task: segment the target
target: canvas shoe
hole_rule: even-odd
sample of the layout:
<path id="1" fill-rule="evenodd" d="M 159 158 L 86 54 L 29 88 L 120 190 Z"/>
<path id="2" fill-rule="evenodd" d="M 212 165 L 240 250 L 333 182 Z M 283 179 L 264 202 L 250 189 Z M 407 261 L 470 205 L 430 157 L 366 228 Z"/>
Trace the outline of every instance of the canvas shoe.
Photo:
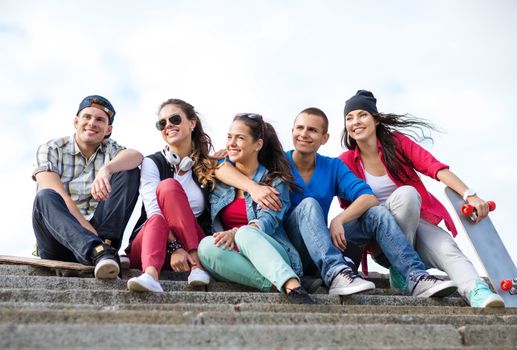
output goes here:
<path id="1" fill-rule="evenodd" d="M 471 307 L 480 308 L 484 308 L 488 307 L 491 308 L 504 307 L 505 305 L 503 299 L 499 295 L 492 292 L 489 287 L 487 283 L 483 280 L 477 280 L 475 287 L 468 295 L 468 300 Z"/>
<path id="2" fill-rule="evenodd" d="M 106 244 L 102 244 L 94 248 L 94 252 L 92 257 L 92 261 L 95 266 L 94 273 L 96 279 L 116 279 L 120 271 L 119 263 L 118 258 L 114 249 L 110 245 Z"/>
<path id="3" fill-rule="evenodd" d="M 134 277 L 128 280 L 127 285 L 129 291 L 138 292 L 154 292 L 159 293 L 163 292 L 163 289 L 158 281 L 156 281 L 150 274 L 144 273 L 137 277 Z"/>
<path id="4" fill-rule="evenodd" d="M 433 276 L 428 275 L 420 278 L 414 287 L 411 295 L 417 297 L 442 297 L 449 296 L 457 290 L 457 286 L 455 282 L 448 280 L 449 281 L 444 281 Z"/>
<path id="5" fill-rule="evenodd" d="M 408 290 L 407 284 L 405 279 L 400 273 L 394 266 L 390 266 L 389 271 L 389 278 L 390 288 L 398 290 L 402 292 L 407 292 Z"/>
<path id="6" fill-rule="evenodd" d="M 300 286 L 291 290 L 290 293 L 286 294 L 289 301 L 293 304 L 315 304 L 315 301 L 310 297 L 308 293 L 304 288 Z"/>
<path id="7" fill-rule="evenodd" d="M 345 268 L 340 272 L 337 275 L 332 281 L 329 291 L 329 295 L 348 295 L 365 291 L 375 289 L 375 285 L 373 282 L 367 281 L 363 279 L 357 275 L 349 268 Z"/>
<path id="8" fill-rule="evenodd" d="M 195 268 L 193 269 L 192 269 L 188 277 L 188 285 L 193 286 L 205 286 L 209 284 L 210 282 L 210 275 L 205 271 L 199 268 Z"/>

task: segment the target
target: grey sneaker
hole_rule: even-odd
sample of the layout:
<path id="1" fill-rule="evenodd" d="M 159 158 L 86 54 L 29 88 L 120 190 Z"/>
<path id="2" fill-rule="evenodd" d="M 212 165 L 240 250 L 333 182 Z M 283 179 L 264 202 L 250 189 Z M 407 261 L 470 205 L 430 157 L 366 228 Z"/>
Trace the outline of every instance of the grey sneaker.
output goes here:
<path id="1" fill-rule="evenodd" d="M 367 281 L 356 275 L 350 268 L 346 268 L 339 272 L 336 276 L 332 281 L 329 291 L 329 295 L 348 295 L 365 291 L 375 289 L 375 285 L 373 282 Z"/>
<path id="2" fill-rule="evenodd" d="M 451 281 L 444 281 L 433 276 L 428 275 L 419 279 L 417 283 L 414 287 L 411 295 L 417 297 L 442 297 L 449 296 L 457 290 L 457 286 L 455 282 Z"/>

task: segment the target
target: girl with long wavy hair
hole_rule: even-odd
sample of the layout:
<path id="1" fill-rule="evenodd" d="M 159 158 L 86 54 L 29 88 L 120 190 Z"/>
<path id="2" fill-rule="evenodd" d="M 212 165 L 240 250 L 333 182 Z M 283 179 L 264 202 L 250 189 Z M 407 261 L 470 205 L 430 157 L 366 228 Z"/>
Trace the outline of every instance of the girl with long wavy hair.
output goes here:
<path id="1" fill-rule="evenodd" d="M 344 113 L 344 129 L 342 135 L 342 143 L 348 150 L 339 156 L 353 172 L 369 184 L 382 205 L 386 206 L 391 212 L 411 245 L 413 245 L 428 268 L 434 267 L 446 272 L 458 286 L 458 291 L 472 307 L 501 307 L 505 304 L 500 297 L 491 291 L 487 284 L 478 274 L 470 261 L 459 248 L 453 239 L 457 232 L 450 216 L 444 206 L 426 189 L 417 172 L 442 182 L 454 190 L 476 209 L 479 221 L 488 215 L 488 204 L 482 199 L 450 170 L 448 166 L 442 163 L 416 142 L 419 137 L 428 138 L 426 131 L 438 129 L 424 120 L 407 115 L 378 113 L 375 96 L 367 90 L 360 90 L 345 103 Z M 397 270 L 390 268 L 390 281 L 395 288 L 404 289 L 406 285 Z M 442 220 L 452 234 L 437 226 Z M 382 254 L 374 251 L 373 256 L 377 255 L 377 261 L 383 262 Z M 347 203 L 342 201 L 342 206 L 346 207 Z"/>
<path id="2" fill-rule="evenodd" d="M 289 207 L 289 190 L 295 187 L 289 163 L 286 158 L 274 128 L 259 115 L 251 113 L 243 113 L 236 116 L 231 124 L 226 143 L 228 157 L 238 171 L 257 183 L 273 187 L 277 191 L 282 202 L 282 210 L 274 211 L 257 205 L 248 193 L 218 181 L 210 196 L 211 214 L 214 234 L 203 239 L 199 246 L 199 256 L 203 264 L 213 277 L 219 280 L 234 282 L 253 287 L 263 291 L 269 291 L 273 288 L 286 294 L 291 303 L 313 304 L 314 302 L 301 285 L 299 278 L 290 266 L 290 260 L 286 251 L 275 238 L 283 232 L 282 223 L 285 214 Z"/>
<path id="3" fill-rule="evenodd" d="M 188 279 L 189 285 L 207 285 L 211 279 L 200 263 L 197 251 L 199 243 L 210 231 L 211 226 L 208 193 L 214 186 L 214 168 L 209 153 L 213 149 L 210 137 L 205 133 L 197 113 L 192 105 L 180 99 L 169 99 L 161 104 L 158 111 L 158 120 L 155 125 L 166 144 L 163 150 L 145 157 L 142 166 L 140 185 L 140 191 L 143 201 L 142 214 L 136 225 L 130 240 L 130 245 L 126 250 L 132 266 L 142 269 L 142 275 L 129 279 L 127 288 L 131 291 L 142 291 L 163 292 L 158 275 L 167 261 L 173 270 L 179 272 L 190 272 Z"/>

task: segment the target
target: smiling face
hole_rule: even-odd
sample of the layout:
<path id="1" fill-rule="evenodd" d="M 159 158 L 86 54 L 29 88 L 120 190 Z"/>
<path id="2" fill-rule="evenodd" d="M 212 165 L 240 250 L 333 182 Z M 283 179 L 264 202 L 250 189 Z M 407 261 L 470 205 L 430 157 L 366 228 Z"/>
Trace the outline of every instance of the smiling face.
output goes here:
<path id="1" fill-rule="evenodd" d="M 376 140 L 376 128 L 378 123 L 370 113 L 366 111 L 362 110 L 355 110 L 348 113 L 345 117 L 345 127 L 349 136 L 357 142 L 366 142 Z"/>
<path id="2" fill-rule="evenodd" d="M 167 144 L 172 147 L 178 147 L 184 144 L 190 145 L 192 140 L 192 131 L 195 126 L 196 121 L 187 119 L 186 115 L 182 109 L 176 105 L 172 104 L 166 104 L 160 111 L 158 115 L 159 119 L 157 120 L 165 120 L 166 122 L 165 128 L 161 131 L 162 137 Z M 168 119 L 174 115 L 179 115 L 181 118 L 181 123 L 178 125 L 171 124 Z"/>
<path id="3" fill-rule="evenodd" d="M 92 147 L 96 147 L 101 144 L 105 137 L 107 135 L 111 134 L 112 129 L 112 125 L 109 125 L 109 116 L 103 111 L 94 107 L 87 107 L 80 111 L 79 115 L 74 118 L 74 125 L 76 129 L 76 141 L 80 147 L 90 148 Z"/>
<path id="4" fill-rule="evenodd" d="M 319 116 L 306 113 L 301 113 L 296 117 L 292 131 L 292 140 L 295 150 L 303 154 L 315 154 L 321 146 L 325 144 L 328 141 L 329 135 L 325 130 L 325 121 Z"/>
<path id="5" fill-rule="evenodd" d="M 254 140 L 250 128 L 242 121 L 236 120 L 232 122 L 227 138 L 226 147 L 229 159 L 233 162 L 244 164 L 249 162 L 258 160 L 258 152 L 262 147 L 263 143 L 263 139 Z"/>

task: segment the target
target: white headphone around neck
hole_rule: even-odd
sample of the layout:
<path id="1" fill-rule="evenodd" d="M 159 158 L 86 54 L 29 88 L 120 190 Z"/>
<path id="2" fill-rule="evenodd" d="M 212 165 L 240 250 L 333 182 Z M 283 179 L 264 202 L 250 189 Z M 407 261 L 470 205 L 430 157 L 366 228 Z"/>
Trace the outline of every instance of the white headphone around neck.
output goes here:
<path id="1" fill-rule="evenodd" d="M 170 152 L 168 149 L 164 149 L 164 155 L 167 161 L 171 166 L 175 168 L 176 172 L 182 171 L 185 172 L 189 171 L 192 168 L 193 164 L 193 160 L 189 157 L 187 156 L 182 159 L 181 160 L 178 154 L 174 152 Z"/>

